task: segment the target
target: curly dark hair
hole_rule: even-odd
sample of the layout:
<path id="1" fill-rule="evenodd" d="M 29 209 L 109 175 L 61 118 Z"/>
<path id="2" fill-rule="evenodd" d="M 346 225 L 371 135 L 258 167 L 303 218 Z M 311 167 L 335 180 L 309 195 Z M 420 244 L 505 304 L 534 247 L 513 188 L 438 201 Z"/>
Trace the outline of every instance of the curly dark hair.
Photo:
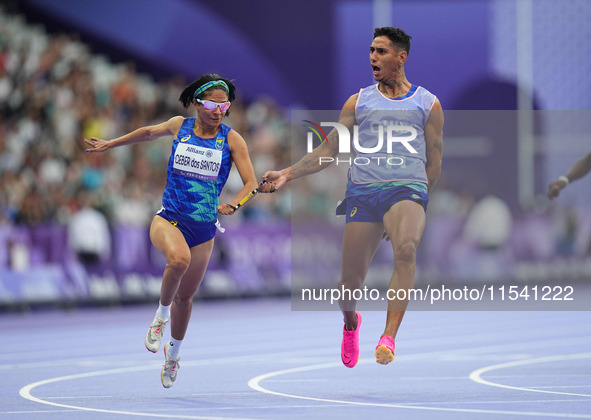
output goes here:
<path id="1" fill-rule="evenodd" d="M 410 52 L 410 44 L 411 36 L 406 33 L 400 28 L 386 27 L 381 27 L 379 28 L 375 28 L 373 38 L 381 36 L 385 36 L 389 38 L 393 45 L 404 50 L 408 53 Z"/>
<path id="2" fill-rule="evenodd" d="M 198 88 L 209 82 L 219 80 L 224 81 L 227 85 L 229 89 L 228 96 L 230 102 L 234 101 L 236 97 L 236 87 L 230 80 L 226 79 L 219 75 L 214 73 L 210 73 L 201 76 L 185 87 L 180 96 L 179 100 L 186 109 L 193 103 L 194 94 Z M 202 99 L 207 93 L 217 89 L 226 91 L 222 86 L 212 86 L 199 94 L 196 99 Z M 224 115 L 229 116 L 229 110 Z"/>

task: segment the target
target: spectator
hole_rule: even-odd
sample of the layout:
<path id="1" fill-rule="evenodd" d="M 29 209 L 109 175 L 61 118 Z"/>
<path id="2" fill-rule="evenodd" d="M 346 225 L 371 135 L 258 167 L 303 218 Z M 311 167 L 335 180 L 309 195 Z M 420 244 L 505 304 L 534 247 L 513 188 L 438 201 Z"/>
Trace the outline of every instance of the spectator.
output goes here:
<path id="1" fill-rule="evenodd" d="M 92 266 L 104 261 L 110 257 L 111 249 L 111 239 L 107 221 L 104 215 L 92 204 L 93 196 L 86 191 L 80 191 L 79 196 L 80 207 L 72 216 L 68 228 L 68 243 L 70 248 L 77 256 L 80 262 L 86 266 Z"/>

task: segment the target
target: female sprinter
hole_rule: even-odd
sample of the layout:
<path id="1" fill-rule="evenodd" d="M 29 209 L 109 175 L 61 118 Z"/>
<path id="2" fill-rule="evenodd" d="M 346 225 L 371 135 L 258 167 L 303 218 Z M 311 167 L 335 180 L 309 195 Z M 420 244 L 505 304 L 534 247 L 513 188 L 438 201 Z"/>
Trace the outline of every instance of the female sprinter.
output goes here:
<path id="1" fill-rule="evenodd" d="M 179 99 L 185 107 L 193 106 L 198 117 L 188 118 L 176 116 L 163 123 L 144 127 L 110 141 L 95 138 L 85 139 L 89 147 L 86 152 L 103 152 L 114 147 L 149 141 L 165 136 L 173 136 L 172 151 L 168 164 L 167 181 L 162 200 L 162 208 L 155 216 L 150 228 L 150 237 L 153 244 L 167 258 L 162 280 L 159 306 L 145 339 L 145 345 L 148 350 L 155 353 L 159 350 L 166 324 L 171 320 L 171 340 L 164 345 L 165 363 L 161 373 L 161 381 L 165 388 L 171 387 L 177 379 L 180 358 L 179 353 L 191 315 L 193 298 L 201 283 L 212 252 L 217 223 L 217 213 L 228 215 L 234 214 L 238 201 L 258 186 L 245 141 L 241 135 L 221 122 L 235 97 L 235 85 L 216 74 L 208 74 L 200 77 L 184 89 Z M 219 196 L 230 172 L 233 161 L 245 186 L 229 204 L 219 204 Z"/>

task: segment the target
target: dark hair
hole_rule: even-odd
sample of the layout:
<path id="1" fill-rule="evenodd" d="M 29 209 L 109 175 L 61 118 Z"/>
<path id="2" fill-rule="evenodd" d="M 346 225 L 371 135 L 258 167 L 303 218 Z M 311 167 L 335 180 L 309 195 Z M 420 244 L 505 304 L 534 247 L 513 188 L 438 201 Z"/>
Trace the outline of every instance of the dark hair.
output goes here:
<path id="1" fill-rule="evenodd" d="M 236 95 L 236 87 L 230 80 L 226 79 L 215 73 L 211 73 L 200 76 L 193 82 L 185 87 L 180 96 L 179 100 L 186 109 L 193 103 L 194 94 L 198 88 L 209 82 L 219 80 L 224 81 L 227 85 L 229 89 L 228 96 L 230 102 L 234 102 Z M 197 99 L 202 99 L 207 93 L 217 89 L 225 91 L 224 87 L 217 85 L 219 86 L 213 86 L 200 93 L 197 97 Z M 226 116 L 229 115 L 229 111 L 226 111 Z"/>
<path id="2" fill-rule="evenodd" d="M 408 53 L 410 52 L 410 44 L 411 36 L 406 33 L 400 28 L 386 27 L 382 27 L 380 28 L 375 28 L 373 38 L 381 36 L 385 36 L 389 38 L 393 45 L 404 50 Z"/>

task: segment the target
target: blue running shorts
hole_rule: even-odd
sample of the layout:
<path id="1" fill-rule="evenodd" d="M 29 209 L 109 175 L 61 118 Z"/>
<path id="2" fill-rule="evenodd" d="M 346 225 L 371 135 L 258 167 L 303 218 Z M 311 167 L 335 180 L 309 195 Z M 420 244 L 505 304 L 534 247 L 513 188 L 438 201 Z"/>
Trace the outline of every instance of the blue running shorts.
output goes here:
<path id="1" fill-rule="evenodd" d="M 208 241 L 215 237 L 216 231 L 216 222 L 200 222 L 178 215 L 163 208 L 157 212 L 157 215 L 163 218 L 179 229 L 183 235 L 189 247 L 190 248 Z"/>
<path id="2" fill-rule="evenodd" d="M 346 222 L 383 222 L 383 216 L 388 211 L 391 206 L 400 201 L 409 200 L 416 202 L 422 206 L 426 212 L 428 204 L 429 198 L 427 193 L 417 191 L 411 188 L 400 186 L 375 193 L 377 194 L 350 196 L 344 199 L 339 205 L 336 210 L 336 215 L 346 215 Z"/>

